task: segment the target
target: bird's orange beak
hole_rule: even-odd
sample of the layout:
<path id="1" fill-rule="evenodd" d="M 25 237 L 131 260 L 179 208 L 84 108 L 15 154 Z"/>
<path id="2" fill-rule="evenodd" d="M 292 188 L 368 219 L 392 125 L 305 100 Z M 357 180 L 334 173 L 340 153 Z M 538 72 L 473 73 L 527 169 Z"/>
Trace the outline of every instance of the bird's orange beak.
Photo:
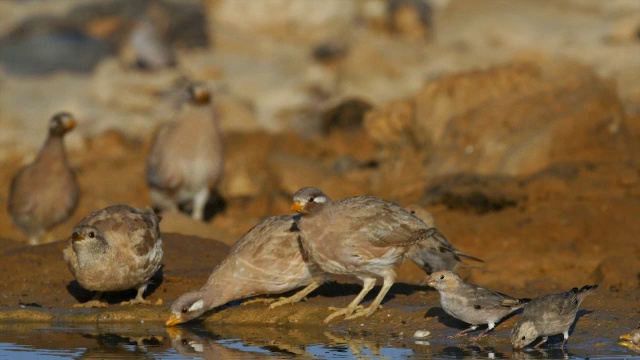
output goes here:
<path id="1" fill-rule="evenodd" d="M 631 334 L 624 334 L 619 337 L 619 338 L 623 340 L 630 341 L 634 342 L 633 341 L 633 336 L 632 338 Z"/>
<path id="2" fill-rule="evenodd" d="M 167 327 L 171 327 L 181 323 L 181 319 L 179 317 L 172 313 L 169 318 L 165 323 L 166 328 Z"/>
<path id="3" fill-rule="evenodd" d="M 75 127 L 77 123 L 75 119 L 70 119 L 65 125 L 65 130 L 67 130 L 67 131 L 72 129 L 75 128 Z"/>
<path id="4" fill-rule="evenodd" d="M 81 241 L 84 240 L 84 237 L 77 232 L 73 232 L 71 237 L 73 242 Z"/>
<path id="5" fill-rule="evenodd" d="M 304 208 L 301 204 L 300 201 L 295 201 L 291 206 L 290 210 L 294 212 L 303 212 L 301 211 L 305 209 Z"/>

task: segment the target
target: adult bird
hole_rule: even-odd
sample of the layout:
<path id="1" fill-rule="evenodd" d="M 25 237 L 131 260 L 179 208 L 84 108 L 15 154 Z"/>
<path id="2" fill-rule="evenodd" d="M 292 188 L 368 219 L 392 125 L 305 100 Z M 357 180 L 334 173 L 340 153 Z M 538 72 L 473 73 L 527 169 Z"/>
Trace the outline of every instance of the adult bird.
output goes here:
<path id="1" fill-rule="evenodd" d="M 290 297 L 281 299 L 269 306 L 271 308 L 300 301 L 324 282 L 324 273 L 306 259 L 300 247 L 300 234 L 297 223 L 299 215 L 281 215 L 267 218 L 256 225 L 246 233 L 235 243 L 227 256 L 212 272 L 207 282 L 201 289 L 183 294 L 172 304 L 170 317 L 166 322 L 166 326 L 173 326 L 196 318 L 207 311 L 237 299 L 241 299 L 256 295 L 281 293 L 303 287 L 300 291 Z"/>
<path id="2" fill-rule="evenodd" d="M 371 196 L 359 196 L 342 199 L 334 202 L 322 191 L 313 187 L 304 187 L 294 194 L 291 210 L 302 214 L 299 224 L 302 245 L 309 258 L 327 273 L 353 276 L 363 281 L 363 289 L 346 308 L 337 309 L 323 321 L 326 323 L 338 316 L 344 315 L 346 319 L 372 315 L 377 310 L 384 297 L 396 279 L 395 267 L 406 260 L 412 258 L 420 249 L 436 249 L 440 251 L 454 251 L 435 236 L 437 230 L 429 226 L 408 211 L 396 204 Z M 375 284 L 377 278 L 383 278 L 383 284 L 381 290 L 368 308 L 360 309 L 359 304 Z"/>
<path id="3" fill-rule="evenodd" d="M 49 122 L 48 135 L 35 160 L 18 171 L 12 180 L 9 191 L 8 210 L 14 222 L 22 232 L 29 236 L 29 244 L 34 245 L 47 240 L 49 230 L 70 217 L 77 206 L 80 195 L 80 191 L 75 174 L 68 161 L 63 140 L 65 135 L 76 126 L 76 120 L 70 113 L 61 112 L 54 115 Z"/>
<path id="4" fill-rule="evenodd" d="M 76 307 L 108 307 L 107 303 L 99 301 L 103 292 L 115 292 L 136 288 L 138 293 L 135 298 L 122 304 L 150 304 L 142 297 L 150 279 L 160 268 L 163 254 L 159 225 L 160 220 L 150 208 L 143 210 L 126 205 L 113 205 L 88 215 L 75 226 L 63 253 L 64 258 L 70 271 L 81 286 L 87 290 L 96 291 L 94 298 L 86 303 L 73 305 Z"/>
<path id="5" fill-rule="evenodd" d="M 157 132 L 147 158 L 146 177 L 153 205 L 162 211 L 169 210 L 177 211 L 179 205 L 186 202 L 192 202 L 192 219 L 202 220 L 204 216 L 204 209 L 212 191 L 216 189 L 223 174 L 224 158 L 224 148 L 218 118 L 213 109 L 210 91 L 202 84 L 193 84 L 187 87 L 187 100 L 183 103 L 176 119 L 162 125 Z"/>

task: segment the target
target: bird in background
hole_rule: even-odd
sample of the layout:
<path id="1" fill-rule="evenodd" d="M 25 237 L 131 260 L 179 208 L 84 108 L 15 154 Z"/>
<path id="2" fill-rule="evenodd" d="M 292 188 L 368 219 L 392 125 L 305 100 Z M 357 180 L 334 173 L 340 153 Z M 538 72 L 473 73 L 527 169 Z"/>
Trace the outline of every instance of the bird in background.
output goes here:
<path id="1" fill-rule="evenodd" d="M 281 305 L 294 303 L 303 299 L 325 281 L 325 276 L 319 268 L 307 260 L 300 248 L 299 239 L 300 234 L 297 224 L 300 215 L 281 215 L 267 218 L 256 225 L 241 237 L 233 246 L 226 258 L 214 269 L 207 282 L 201 289 L 183 294 L 172 304 L 170 317 L 166 322 L 166 326 L 173 326 L 196 318 L 207 311 L 237 299 L 242 299 L 256 295 L 282 293 L 299 288 L 303 288 L 291 297 L 281 299 L 270 305 L 271 309 Z"/>
<path id="2" fill-rule="evenodd" d="M 511 341 L 515 349 L 522 349 L 539 337 L 543 339 L 533 347 L 538 348 L 547 341 L 549 336 L 559 334 L 563 334 L 564 338 L 561 346 L 563 349 L 569 337 L 569 329 L 574 322 L 580 305 L 584 298 L 598 288 L 597 284 L 595 285 L 586 285 L 579 289 L 574 288 L 566 292 L 541 296 L 530 301 L 525 307 L 521 317 L 512 330 L 511 335 Z"/>
<path id="3" fill-rule="evenodd" d="M 76 120 L 69 112 L 61 112 L 54 115 L 49 122 L 48 136 L 39 151 L 35 160 L 18 171 L 13 178 L 10 186 L 8 202 L 8 210 L 14 222 L 21 231 L 29 237 L 29 244 L 33 245 L 48 241 L 50 236 L 49 230 L 68 219 L 73 213 L 79 201 L 80 191 L 75 174 L 68 161 L 64 144 L 64 136 L 76 126 Z"/>
<path id="4" fill-rule="evenodd" d="M 480 339 L 493 329 L 498 322 L 511 313 L 525 306 L 531 299 L 520 299 L 463 281 L 458 274 L 448 270 L 434 272 L 426 280 L 428 285 L 439 291 L 441 306 L 446 313 L 455 318 L 470 324 L 470 327 L 455 334 L 451 338 L 459 337 L 477 329 L 481 325 L 488 324 L 487 328 L 479 334 L 476 340 Z"/>
<path id="5" fill-rule="evenodd" d="M 306 187 L 299 190 L 294 194 L 291 210 L 302 214 L 299 224 L 303 249 L 311 261 L 327 273 L 354 276 L 363 282 L 362 290 L 347 307 L 337 309 L 323 321 L 326 323 L 338 316 L 344 315 L 346 320 L 362 316 L 369 316 L 377 310 L 386 294 L 396 280 L 395 267 L 415 255 L 416 251 L 427 249 L 438 249 L 444 251 L 454 251 L 435 236 L 437 229 L 430 227 L 418 218 L 398 205 L 372 196 L 359 196 L 342 199 L 334 202 L 322 191 L 313 187 Z M 359 304 L 374 286 L 377 278 L 383 278 L 382 288 L 369 307 L 363 309 Z"/>
<path id="6" fill-rule="evenodd" d="M 144 16 L 136 21 L 133 25 L 123 51 L 124 58 L 134 62 L 140 69 L 155 71 L 176 66 L 174 51 L 170 44 L 165 40 L 156 23 L 150 16 Z"/>
<path id="7" fill-rule="evenodd" d="M 147 158 L 146 169 L 146 179 L 153 206 L 161 211 L 177 211 L 180 204 L 191 203 L 191 217 L 196 220 L 203 220 L 205 207 L 212 192 L 216 190 L 223 174 L 224 160 L 224 147 L 218 117 L 215 113 L 212 104 L 212 97 L 208 89 L 202 84 L 190 84 L 186 90 L 186 99 L 182 104 L 175 119 L 164 124 L 157 131 Z"/>
<path id="8" fill-rule="evenodd" d="M 108 303 L 100 301 L 103 292 L 113 292 L 137 289 L 136 298 L 121 304 L 149 304 L 149 300 L 144 300 L 143 295 L 152 276 L 160 269 L 163 256 L 162 243 L 159 227 L 160 220 L 150 208 L 143 210 L 126 205 L 113 205 L 88 215 L 75 226 L 63 252 L 64 259 L 69 269 L 79 284 L 87 290 L 96 291 L 94 298 L 86 303 L 73 305 L 76 307 L 107 307 Z"/>
<path id="9" fill-rule="evenodd" d="M 412 258 L 413 262 L 424 270 L 428 274 L 444 270 L 448 270 L 455 271 L 461 263 L 463 259 L 469 259 L 478 262 L 484 262 L 483 260 L 464 253 L 455 248 L 439 230 L 435 235 L 445 247 L 439 248 L 426 248 L 418 250 Z M 420 219 L 428 226 L 437 229 L 432 214 L 425 209 L 418 205 L 408 205 L 405 209 Z"/>

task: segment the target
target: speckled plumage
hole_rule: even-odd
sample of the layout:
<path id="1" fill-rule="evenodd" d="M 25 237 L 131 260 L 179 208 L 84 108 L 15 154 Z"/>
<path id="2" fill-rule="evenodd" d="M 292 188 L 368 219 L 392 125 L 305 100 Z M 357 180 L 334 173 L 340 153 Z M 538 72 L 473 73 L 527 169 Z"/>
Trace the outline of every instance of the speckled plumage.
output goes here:
<path id="1" fill-rule="evenodd" d="M 22 232 L 29 236 L 29 243 L 33 245 L 42 241 L 48 231 L 56 225 L 68 219 L 76 208 L 80 195 L 80 190 L 74 172 L 68 162 L 63 141 L 63 136 L 75 126 L 75 120 L 70 113 L 57 113 L 50 121 L 49 133 L 34 162 L 20 169 L 12 180 L 9 192 L 8 207 L 9 212 L 14 222 Z"/>
<path id="2" fill-rule="evenodd" d="M 308 187 L 298 190 L 294 196 L 292 209 L 301 213 L 300 228 L 303 246 L 310 259 L 323 270 L 329 273 L 354 276 L 363 281 L 363 289 L 358 295 L 346 308 L 338 310 L 325 319 L 325 323 L 340 315 L 345 315 L 347 319 L 371 315 L 379 306 L 384 296 L 396 279 L 394 267 L 411 258 L 421 249 L 437 249 L 445 251 L 451 251 L 435 236 L 437 229 L 430 227 L 409 212 L 396 204 L 371 196 L 360 196 L 347 198 L 333 202 L 327 195 L 317 188 Z M 375 284 L 376 278 L 382 278 L 384 282 L 381 291 L 368 308 L 356 311 L 358 305 Z"/>
<path id="3" fill-rule="evenodd" d="M 575 288 L 566 292 L 547 295 L 533 299 L 525 306 L 522 316 L 511 331 L 511 341 L 515 349 L 520 349 L 531 343 L 537 338 L 541 336 L 542 340 L 534 346 L 536 348 L 546 342 L 549 336 L 559 334 L 564 334 L 564 339 L 562 345 L 563 348 L 569 336 L 569 329 L 575 320 L 577 313 L 579 307 L 584 298 L 596 289 L 599 285 L 585 285 L 581 289 Z"/>
<path id="4" fill-rule="evenodd" d="M 503 318 L 512 312 L 525 306 L 529 299 L 520 299 L 495 291 L 465 282 L 456 274 L 451 271 L 446 270 L 432 273 L 427 279 L 427 284 L 439 291 L 441 306 L 446 313 L 471 325 L 471 327 L 460 332 L 452 337 L 458 337 L 476 329 L 479 325 L 488 324 L 488 328 L 480 334 L 477 339 L 485 335 Z"/>
<path id="5" fill-rule="evenodd" d="M 99 293 L 126 290 L 134 288 L 138 289 L 138 295 L 131 303 L 143 302 L 142 295 L 150 278 L 160 269 L 163 252 L 158 219 L 151 209 L 145 211 L 126 205 L 114 205 L 90 214 L 76 225 L 66 247 L 63 251 L 64 258 L 71 272 L 82 287 Z"/>
<path id="6" fill-rule="evenodd" d="M 201 289 L 183 294 L 172 305 L 170 318 L 166 321 L 167 327 L 194 319 L 209 310 L 233 300 L 246 298 L 253 295 L 282 293 L 301 287 L 306 287 L 289 298 L 285 298 L 271 305 L 272 308 L 280 305 L 299 301 L 324 282 L 324 274 L 315 266 L 307 262 L 300 248 L 299 238 L 300 234 L 297 227 L 298 215 L 283 215 L 270 217 L 257 224 L 240 238 L 233 246 L 226 258 L 214 269 L 207 282 Z"/>
<path id="7" fill-rule="evenodd" d="M 157 132 L 147 158 L 146 171 L 146 178 L 154 206 L 162 210 L 176 210 L 181 203 L 191 201 L 193 205 L 192 217 L 197 220 L 203 220 L 204 208 L 212 190 L 216 188 L 223 174 L 224 156 L 223 139 L 220 131 L 217 117 L 212 106 L 209 91 L 201 85 L 191 85 L 188 89 L 188 100 L 184 102 L 176 119 L 162 125 Z"/>

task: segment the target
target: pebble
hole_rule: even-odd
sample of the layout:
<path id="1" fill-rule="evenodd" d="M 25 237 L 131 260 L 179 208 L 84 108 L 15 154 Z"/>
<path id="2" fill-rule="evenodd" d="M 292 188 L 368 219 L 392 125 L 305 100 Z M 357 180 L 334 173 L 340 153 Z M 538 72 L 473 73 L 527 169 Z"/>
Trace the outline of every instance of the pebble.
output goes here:
<path id="1" fill-rule="evenodd" d="M 430 332 L 426 330 L 418 330 L 414 333 L 413 337 L 416 338 L 425 338 L 430 335 Z"/>

